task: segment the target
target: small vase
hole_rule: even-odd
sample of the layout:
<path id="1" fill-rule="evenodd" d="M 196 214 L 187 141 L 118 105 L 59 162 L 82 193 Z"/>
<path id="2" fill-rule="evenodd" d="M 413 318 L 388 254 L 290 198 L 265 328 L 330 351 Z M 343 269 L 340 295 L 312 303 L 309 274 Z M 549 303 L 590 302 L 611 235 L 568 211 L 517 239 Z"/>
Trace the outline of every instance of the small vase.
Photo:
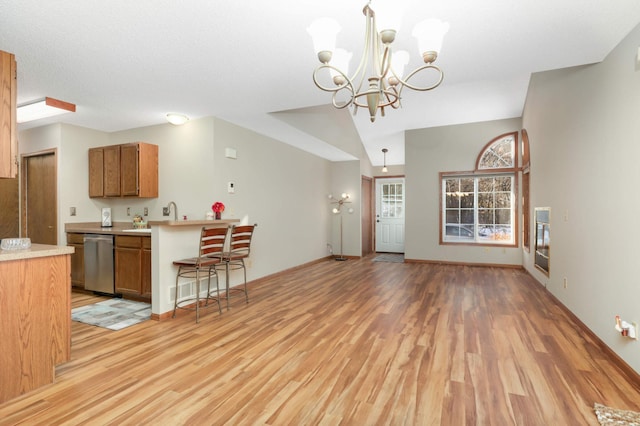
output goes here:
<path id="1" fill-rule="evenodd" d="M 221 212 L 215 212 L 215 219 L 217 220 L 221 220 Z"/>

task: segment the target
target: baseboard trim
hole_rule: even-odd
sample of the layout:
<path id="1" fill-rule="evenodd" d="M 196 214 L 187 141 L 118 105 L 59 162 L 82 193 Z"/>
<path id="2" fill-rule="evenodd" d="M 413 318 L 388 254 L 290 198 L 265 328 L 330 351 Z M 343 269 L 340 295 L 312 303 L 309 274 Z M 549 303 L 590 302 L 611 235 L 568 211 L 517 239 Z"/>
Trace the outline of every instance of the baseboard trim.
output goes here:
<path id="1" fill-rule="evenodd" d="M 442 265 L 463 266 L 478 267 L 492 267 L 501 268 L 520 269 L 524 269 L 522 265 L 503 264 L 483 263 L 460 262 L 441 260 L 412 259 L 405 258 L 404 262 L 407 263 L 439 264 Z"/>

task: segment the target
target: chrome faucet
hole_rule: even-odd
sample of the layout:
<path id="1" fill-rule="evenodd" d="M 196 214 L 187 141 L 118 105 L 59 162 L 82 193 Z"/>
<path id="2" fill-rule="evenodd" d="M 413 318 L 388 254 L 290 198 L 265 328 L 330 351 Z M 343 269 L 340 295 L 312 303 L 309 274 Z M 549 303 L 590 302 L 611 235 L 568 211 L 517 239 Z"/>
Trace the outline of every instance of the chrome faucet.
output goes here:
<path id="1" fill-rule="evenodd" d="M 176 203 L 172 201 L 171 200 L 165 208 L 167 215 L 168 215 L 170 211 L 172 204 L 174 208 L 174 220 L 177 221 L 178 219 L 178 209 Z"/>

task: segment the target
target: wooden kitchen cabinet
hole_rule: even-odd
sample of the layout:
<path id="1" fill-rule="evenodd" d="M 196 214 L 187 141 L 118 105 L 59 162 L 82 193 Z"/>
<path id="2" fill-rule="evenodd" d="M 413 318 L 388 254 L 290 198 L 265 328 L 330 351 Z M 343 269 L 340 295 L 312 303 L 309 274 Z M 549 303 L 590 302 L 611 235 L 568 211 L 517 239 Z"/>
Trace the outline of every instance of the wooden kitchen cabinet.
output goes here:
<path id="1" fill-rule="evenodd" d="M 120 162 L 120 148 L 117 144 L 113 146 L 94 148 L 89 149 L 89 196 L 93 198 L 98 197 L 118 197 L 121 195 Z"/>
<path id="2" fill-rule="evenodd" d="M 18 168 L 17 156 L 18 152 L 17 145 L 17 123 L 16 118 L 17 108 L 17 67 L 15 56 L 9 52 L 0 51 L 0 178 L 14 178 L 17 176 Z"/>
<path id="3" fill-rule="evenodd" d="M 67 246 L 74 247 L 75 251 L 71 256 L 71 286 L 81 289 L 84 289 L 85 280 L 84 271 L 84 234 L 80 233 L 67 233 Z"/>
<path id="4" fill-rule="evenodd" d="M 115 240 L 115 287 L 116 293 L 120 293 L 138 298 L 151 299 L 151 294 L 150 282 L 151 270 L 150 237 L 133 236 L 123 235 L 116 235 Z M 148 254 L 144 252 L 148 250 Z"/>
<path id="5" fill-rule="evenodd" d="M 94 148 L 89 149 L 89 196 L 93 198 L 100 197 L 125 197 L 156 198 L 158 194 L 158 146 L 142 142 Z"/>

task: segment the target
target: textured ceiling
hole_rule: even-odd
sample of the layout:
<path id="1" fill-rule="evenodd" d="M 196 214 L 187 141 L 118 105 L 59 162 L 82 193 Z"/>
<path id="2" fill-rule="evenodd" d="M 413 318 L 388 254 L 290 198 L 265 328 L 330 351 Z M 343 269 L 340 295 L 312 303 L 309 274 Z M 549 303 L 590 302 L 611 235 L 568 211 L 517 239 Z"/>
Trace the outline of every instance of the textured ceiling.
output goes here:
<path id="1" fill-rule="evenodd" d="M 338 45 L 354 52 L 354 64 L 360 57 L 365 22 L 361 10 L 366 2 L 349 0 L 244 2 L 212 0 L 156 0 L 68 1 L 0 0 L 0 49 L 16 54 L 18 64 L 19 104 L 47 96 L 77 104 L 77 113 L 20 125 L 20 129 L 61 121 L 107 132 L 163 123 L 167 112 L 182 112 L 192 117 L 217 116 L 335 161 L 353 158 L 353 139 L 360 139 L 374 165 L 382 165 L 381 148 L 388 147 L 387 164 L 404 164 L 403 130 L 521 116 L 530 74 L 534 72 L 599 62 L 640 22 L 640 2 L 636 0 L 525 0 L 514 2 L 499 0 L 436 0 L 432 1 L 374 0 L 372 6 L 385 1 L 404 9 L 404 21 L 394 45 L 406 48 L 413 56 L 407 70 L 421 65 L 410 31 L 416 22 L 433 16 L 451 23 L 438 62 L 446 74 L 442 85 L 430 93 L 403 91 L 403 109 L 388 111 L 385 117 L 370 123 L 365 110 L 353 117 L 349 111 L 330 108 L 331 97 L 315 87 L 310 76 L 318 63 L 305 28 L 317 17 L 328 16 L 337 19 L 344 30 L 338 35 Z"/>

